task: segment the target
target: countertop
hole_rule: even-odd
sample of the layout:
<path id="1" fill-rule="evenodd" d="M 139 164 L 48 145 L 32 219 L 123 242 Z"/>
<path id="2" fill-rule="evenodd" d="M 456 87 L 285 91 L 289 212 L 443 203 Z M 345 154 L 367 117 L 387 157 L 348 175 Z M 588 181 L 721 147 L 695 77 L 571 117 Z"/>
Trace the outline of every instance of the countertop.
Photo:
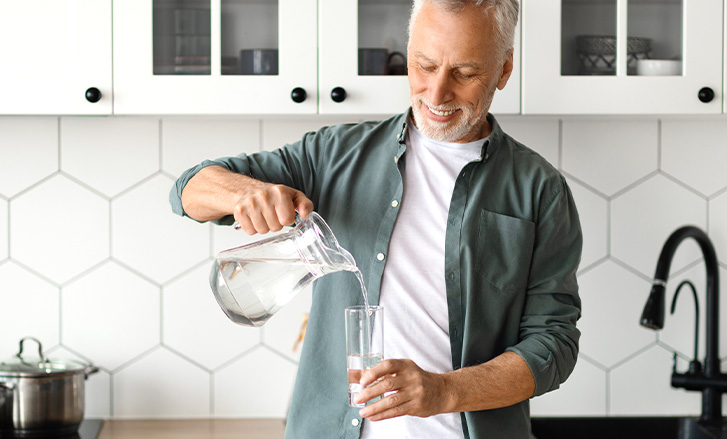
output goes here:
<path id="1" fill-rule="evenodd" d="M 233 439 L 283 439 L 285 425 L 282 419 L 223 419 L 173 420 L 106 420 L 97 439 Z"/>

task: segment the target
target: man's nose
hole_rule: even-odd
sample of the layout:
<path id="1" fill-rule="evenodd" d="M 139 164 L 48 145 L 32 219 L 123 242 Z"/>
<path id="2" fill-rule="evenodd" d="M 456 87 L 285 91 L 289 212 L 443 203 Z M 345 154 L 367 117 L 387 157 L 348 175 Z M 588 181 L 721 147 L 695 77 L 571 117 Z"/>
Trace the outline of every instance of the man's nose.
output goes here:
<path id="1" fill-rule="evenodd" d="M 432 77 L 428 89 L 428 99 L 432 105 L 440 105 L 453 99 L 454 95 L 452 88 L 450 73 L 443 69 L 441 69 L 437 74 Z"/>

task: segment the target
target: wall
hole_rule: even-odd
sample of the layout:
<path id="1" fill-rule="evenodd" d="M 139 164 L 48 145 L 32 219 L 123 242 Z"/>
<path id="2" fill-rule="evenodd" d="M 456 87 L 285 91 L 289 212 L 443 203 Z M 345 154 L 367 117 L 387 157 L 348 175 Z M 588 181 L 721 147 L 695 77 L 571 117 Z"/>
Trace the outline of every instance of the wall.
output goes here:
<path id="1" fill-rule="evenodd" d="M 215 252 L 250 241 L 242 233 L 177 217 L 170 212 L 167 199 L 172 182 L 184 169 L 204 159 L 270 148 L 298 139 L 303 132 L 346 119 L 97 117 L 0 117 L 0 302 L 5 315 L 0 321 L 0 359 L 14 355 L 21 336 L 38 337 L 51 356 L 91 361 L 102 369 L 87 380 L 87 416 L 126 418 L 194 417 L 284 417 L 300 352 L 292 350 L 311 297 L 302 293 L 262 329 L 242 328 L 230 323 L 217 306 L 206 280 Z M 667 314 L 665 329 L 658 334 L 637 326 L 660 249 L 670 232 L 683 224 L 692 224 L 709 231 L 721 260 L 720 276 L 727 279 L 727 124 L 724 117 L 680 118 L 585 117 L 547 118 L 509 116 L 499 118 L 505 130 L 546 157 L 566 175 L 577 202 L 584 231 L 584 253 L 579 275 L 583 304 L 581 353 L 578 365 L 568 382 L 558 391 L 532 401 L 534 415 L 634 415 L 699 414 L 700 394 L 672 389 L 669 385 L 673 350 L 678 353 L 680 370 L 684 370 L 693 352 L 694 307 L 686 290 L 673 317 Z M 689 278 L 696 284 L 704 317 L 704 267 L 696 244 L 687 241 L 678 249 L 667 294 L 670 301 L 678 281 Z M 721 354 L 727 356 L 727 337 L 722 337 Z M 727 315 L 727 299 L 722 300 L 722 316 Z M 702 323 L 700 347 L 704 338 L 704 319 Z"/>

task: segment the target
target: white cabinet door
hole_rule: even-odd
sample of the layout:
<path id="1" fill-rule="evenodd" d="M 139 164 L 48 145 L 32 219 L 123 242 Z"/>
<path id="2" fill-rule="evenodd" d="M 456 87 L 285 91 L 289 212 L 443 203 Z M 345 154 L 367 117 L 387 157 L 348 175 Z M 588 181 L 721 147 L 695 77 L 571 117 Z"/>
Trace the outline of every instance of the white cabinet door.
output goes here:
<path id="1" fill-rule="evenodd" d="M 319 77 L 319 112 L 323 114 L 393 114 L 405 111 L 410 104 L 408 79 L 405 72 L 408 22 L 412 0 L 319 0 L 319 54 L 320 58 Z M 517 32 L 515 55 L 516 63 L 514 72 L 506 88 L 496 94 L 491 111 L 500 114 L 515 114 L 520 112 L 519 28 Z"/>
<path id="2" fill-rule="evenodd" d="M 723 0 L 523 0 L 523 40 L 522 109 L 524 114 L 708 114 L 721 112 L 723 96 L 722 79 L 722 34 Z M 656 59 L 661 66 L 654 70 Z"/>
<path id="3" fill-rule="evenodd" d="M 316 39 L 317 6 L 316 0 L 122 0 L 114 2 L 114 114 L 309 114 L 318 111 Z"/>
<path id="4" fill-rule="evenodd" d="M 112 103 L 111 70 L 111 0 L 0 0 L 0 44 L 2 51 L 0 58 L 0 114 L 64 114 L 80 115 L 111 114 Z"/>

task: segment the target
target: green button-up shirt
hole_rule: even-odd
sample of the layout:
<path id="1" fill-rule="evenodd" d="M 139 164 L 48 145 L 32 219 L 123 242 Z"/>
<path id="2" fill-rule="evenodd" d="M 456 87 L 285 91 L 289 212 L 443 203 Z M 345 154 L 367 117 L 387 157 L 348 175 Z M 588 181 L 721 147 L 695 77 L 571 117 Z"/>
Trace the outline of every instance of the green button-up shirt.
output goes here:
<path id="1" fill-rule="evenodd" d="M 456 179 L 448 215 L 445 248 L 445 274 L 452 362 L 454 369 L 481 364 L 509 350 L 525 359 L 536 381 L 535 397 L 558 387 L 574 369 L 578 352 L 580 304 L 576 275 L 582 249 L 582 236 L 574 199 L 562 175 L 537 154 L 504 133 L 492 115 L 487 116 L 493 130 L 484 144 L 480 158 L 466 165 Z M 216 165 L 266 181 L 291 186 L 305 193 L 329 225 L 342 246 L 351 251 L 364 277 L 372 305 L 378 303 L 389 243 L 399 210 L 392 201 L 401 200 L 406 156 L 405 140 L 407 112 L 384 121 L 326 127 L 278 150 L 204 162 L 182 174 L 169 193 L 173 211 L 183 216 L 181 193 L 188 180 L 205 166 Z M 348 407 L 343 308 L 362 303 L 362 295 L 356 277 L 347 271 L 328 275 L 314 282 L 311 311 L 287 424 L 286 439 L 358 438 L 362 422 L 356 408 Z M 530 428 L 528 400 L 506 408 L 462 413 L 463 436 L 471 438 L 529 439 Z M 233 218 L 225 217 L 219 223 L 230 224 Z M 416 223 L 399 226 L 416 227 Z M 256 395 L 239 395 L 245 399 Z"/>

